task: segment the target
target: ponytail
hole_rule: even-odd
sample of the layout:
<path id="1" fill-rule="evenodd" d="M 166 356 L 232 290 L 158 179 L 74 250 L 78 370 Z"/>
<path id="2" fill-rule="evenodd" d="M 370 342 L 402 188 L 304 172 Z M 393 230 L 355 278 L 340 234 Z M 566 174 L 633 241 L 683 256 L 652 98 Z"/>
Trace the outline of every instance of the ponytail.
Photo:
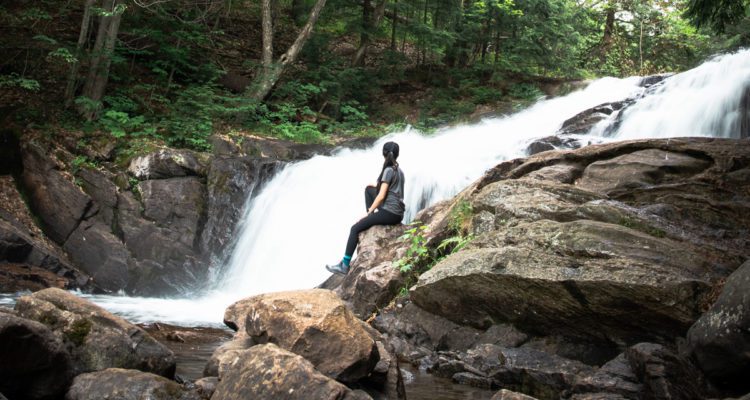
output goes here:
<path id="1" fill-rule="evenodd" d="M 383 154 L 385 158 L 383 166 L 377 180 L 377 189 L 379 192 L 385 170 L 389 167 L 393 167 L 394 173 L 397 173 L 399 165 L 397 161 L 396 161 L 399 154 L 399 147 L 397 143 L 393 142 L 387 142 L 383 147 Z"/>

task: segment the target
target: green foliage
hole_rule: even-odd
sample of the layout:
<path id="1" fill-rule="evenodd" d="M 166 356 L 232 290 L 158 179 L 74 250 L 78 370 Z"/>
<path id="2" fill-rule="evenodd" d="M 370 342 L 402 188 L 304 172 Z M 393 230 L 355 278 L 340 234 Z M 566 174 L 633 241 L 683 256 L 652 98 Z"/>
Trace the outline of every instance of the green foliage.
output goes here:
<path id="1" fill-rule="evenodd" d="M 401 273 L 408 273 L 415 270 L 429 258 L 429 250 L 426 245 L 427 240 L 424 235 L 427 227 L 417 220 L 409 224 L 409 229 L 399 238 L 409 244 L 404 256 L 395 262 L 395 266 Z"/>
<path id="2" fill-rule="evenodd" d="M 523 100 L 529 101 L 538 100 L 539 98 L 544 96 L 544 94 L 539 88 L 534 85 L 527 83 L 518 83 L 514 84 L 508 88 L 508 95 L 513 98 Z"/>
<path id="3" fill-rule="evenodd" d="M 38 81 L 33 79 L 29 79 L 22 77 L 15 73 L 12 73 L 8 75 L 0 75 L 0 88 L 6 87 L 11 88 L 16 87 L 33 92 L 38 92 L 41 87 Z"/>

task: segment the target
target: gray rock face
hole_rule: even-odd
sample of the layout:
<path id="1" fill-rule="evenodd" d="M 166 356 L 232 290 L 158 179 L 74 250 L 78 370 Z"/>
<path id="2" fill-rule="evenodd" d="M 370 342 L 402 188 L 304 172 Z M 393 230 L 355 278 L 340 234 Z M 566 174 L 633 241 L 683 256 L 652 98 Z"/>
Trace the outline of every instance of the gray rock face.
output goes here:
<path id="1" fill-rule="evenodd" d="M 430 370 L 440 376 L 450 377 L 455 381 L 482 387 L 501 387 L 522 392 L 543 399 L 558 399 L 562 392 L 573 385 L 578 376 L 590 373 L 592 368 L 582 363 L 527 348 L 506 348 L 489 344 L 481 344 L 461 354 L 442 353 Z"/>
<path id="2" fill-rule="evenodd" d="M 664 400 L 671 399 L 682 399 L 686 400 L 709 397 L 704 389 L 703 375 L 687 360 L 680 357 L 662 345 L 650 343 L 640 343 L 628 349 L 625 354 L 635 374 L 643 384 L 644 391 L 643 398 Z"/>
<path id="3" fill-rule="evenodd" d="M 311 363 L 300 356 L 269 343 L 252 347 L 238 355 L 234 364 L 219 376 L 219 382 L 211 400 L 278 399 L 282 398 L 306 400 L 311 399 L 331 400 L 346 399 L 372 399 L 361 392 L 353 392 L 345 386 L 318 372 Z"/>
<path id="4" fill-rule="evenodd" d="M 750 372 L 750 338 L 747 330 L 750 325 L 750 262 L 746 262 L 731 275 L 727 279 L 720 296 L 707 312 L 703 314 L 690 329 L 687 335 L 687 351 L 696 360 L 699 367 L 712 379 L 719 385 L 730 388 L 741 393 L 750 391 L 750 385 L 746 378 Z"/>
<path id="5" fill-rule="evenodd" d="M 175 366 L 174 354 L 147 334 L 144 330 L 120 318 L 91 303 L 63 290 L 51 288 L 18 298 L 15 308 L 19 316 L 43 323 L 52 330 L 59 339 L 69 346 L 73 359 L 73 367 L 76 374 L 111 368 L 136 369 L 169 377 L 174 376 Z"/>
<path id="6" fill-rule="evenodd" d="M 200 235 L 203 221 L 202 220 L 206 210 L 206 196 L 205 187 L 196 176 L 180 178 L 149 180 L 142 182 L 138 185 L 144 209 L 143 216 L 148 219 L 155 222 L 158 227 L 163 228 L 166 237 L 172 241 L 176 241 L 190 249 L 195 246 Z"/>
<path id="7" fill-rule="evenodd" d="M 44 225 L 45 233 L 54 241 L 59 244 L 63 244 L 79 223 L 87 214 L 92 206 L 91 199 L 69 180 L 45 154 L 44 150 L 34 144 L 28 144 L 23 147 L 22 152 L 24 168 L 22 180 L 27 191 L 32 209 Z"/>
<path id="8" fill-rule="evenodd" d="M 134 262 L 123 243 L 102 223 L 85 221 L 80 224 L 65 243 L 64 248 L 71 256 L 73 261 L 91 276 L 93 285 L 106 291 L 114 292 L 128 287 L 131 277 L 131 267 Z"/>
<path id="9" fill-rule="evenodd" d="M 274 160 L 267 160 L 241 157 L 239 158 L 215 158 L 210 164 L 207 181 L 208 205 L 206 220 L 202 234 L 200 245 L 201 251 L 214 257 L 221 258 L 232 242 L 237 225 L 241 218 L 245 203 L 249 196 L 271 177 L 280 166 L 280 163 Z"/>
<path id="10" fill-rule="evenodd" d="M 154 295 L 168 293 L 180 293 L 192 288 L 205 277 L 207 266 L 199 260 L 197 255 L 192 248 L 169 238 L 175 235 L 169 231 L 160 227 L 154 222 L 143 219 L 140 215 L 140 204 L 131 193 L 126 192 L 119 195 L 119 204 L 117 217 L 119 230 L 122 235 L 122 239 L 132 256 L 136 259 L 135 278 L 131 283 L 132 291 L 137 294 L 148 295 Z"/>
<path id="11" fill-rule="evenodd" d="M 440 262 L 420 278 L 410 297 L 419 307 L 457 323 L 483 329 L 498 323 L 509 322 L 525 332 L 543 336 L 560 334 L 572 337 L 588 337 L 620 347 L 646 340 L 666 343 L 683 334 L 700 315 L 704 297 L 716 282 L 739 266 L 750 249 L 746 234 L 750 228 L 750 183 L 732 177 L 750 165 L 737 159 L 750 152 L 750 144 L 740 140 L 671 139 L 615 143 L 565 152 L 545 152 L 529 158 L 500 164 L 464 193 L 472 205 L 472 231 L 478 236 L 468 247 Z"/>
<path id="12" fill-rule="evenodd" d="M 164 149 L 146 155 L 134 158 L 131 162 L 128 168 L 128 172 L 140 180 L 153 179 L 161 179 L 194 175 L 205 176 L 206 172 L 206 168 L 203 162 L 199 158 L 197 154 L 188 150 Z"/>
<path id="13" fill-rule="evenodd" d="M 578 394 L 599 394 L 616 395 L 626 399 L 641 399 L 644 391 L 643 386 L 634 372 L 624 353 L 614 359 L 608 362 L 592 374 L 580 377 L 576 382 L 573 391 Z"/>
<path id="14" fill-rule="evenodd" d="M 490 400 L 538 400 L 535 398 L 521 393 L 509 391 L 511 390 L 502 389 L 494 395 Z"/>
<path id="15" fill-rule="evenodd" d="M 103 399 L 136 400 L 148 399 L 153 400 L 201 400 L 200 395 L 194 391 L 188 391 L 175 382 L 154 374 L 133 370 L 114 368 L 110 368 L 100 371 L 78 375 L 66 395 L 66 400 L 99 400 Z"/>
<path id="16" fill-rule="evenodd" d="M 5 292 L 13 292 L 28 289 L 37 289 L 49 287 L 58 287 L 71 289 L 86 286 L 89 282 L 89 277 L 76 269 L 61 257 L 61 251 L 53 249 L 41 240 L 35 237 L 20 224 L 14 224 L 0 216 L 0 263 L 7 265 L 0 273 L 6 277 L 0 281 L 7 281 Z M 11 264 L 16 265 L 18 268 L 10 268 Z"/>
<path id="17" fill-rule="evenodd" d="M 1 392 L 13 399 L 27 399 L 38 400 L 56 398 L 62 395 L 69 385 L 73 375 L 73 370 L 70 356 L 66 350 L 64 344 L 43 324 L 6 313 L 0 313 L 0 387 Z"/>
<path id="18" fill-rule="evenodd" d="M 104 172 L 95 169 L 83 168 L 76 174 L 80 179 L 82 189 L 89 195 L 96 204 L 97 213 L 94 217 L 106 226 L 111 228 L 114 222 L 114 216 L 117 205 L 117 198 L 118 190 L 115 184 L 113 183 L 114 177 Z"/>

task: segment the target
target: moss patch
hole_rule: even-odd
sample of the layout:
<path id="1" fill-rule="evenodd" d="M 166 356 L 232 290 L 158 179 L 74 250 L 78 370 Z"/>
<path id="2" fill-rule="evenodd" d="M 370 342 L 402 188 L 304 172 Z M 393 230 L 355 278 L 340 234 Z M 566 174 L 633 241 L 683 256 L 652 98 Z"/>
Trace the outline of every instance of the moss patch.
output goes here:
<path id="1" fill-rule="evenodd" d="M 80 346 L 84 343 L 87 336 L 90 332 L 92 327 L 92 324 L 90 320 L 84 318 L 76 321 L 71 325 L 69 330 L 65 333 L 65 337 L 71 342 L 77 346 Z"/>

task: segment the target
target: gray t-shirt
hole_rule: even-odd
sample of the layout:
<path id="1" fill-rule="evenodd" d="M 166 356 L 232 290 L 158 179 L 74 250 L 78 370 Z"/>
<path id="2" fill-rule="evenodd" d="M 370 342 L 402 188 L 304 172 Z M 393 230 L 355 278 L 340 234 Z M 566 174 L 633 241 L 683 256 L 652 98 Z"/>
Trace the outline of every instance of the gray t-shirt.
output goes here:
<path id="1" fill-rule="evenodd" d="M 405 212 L 405 206 L 403 201 L 404 195 L 404 175 L 402 170 L 399 167 L 396 174 L 393 167 L 387 167 L 383 172 L 381 181 L 389 184 L 387 195 L 381 207 L 384 210 L 394 214 L 403 216 Z"/>

